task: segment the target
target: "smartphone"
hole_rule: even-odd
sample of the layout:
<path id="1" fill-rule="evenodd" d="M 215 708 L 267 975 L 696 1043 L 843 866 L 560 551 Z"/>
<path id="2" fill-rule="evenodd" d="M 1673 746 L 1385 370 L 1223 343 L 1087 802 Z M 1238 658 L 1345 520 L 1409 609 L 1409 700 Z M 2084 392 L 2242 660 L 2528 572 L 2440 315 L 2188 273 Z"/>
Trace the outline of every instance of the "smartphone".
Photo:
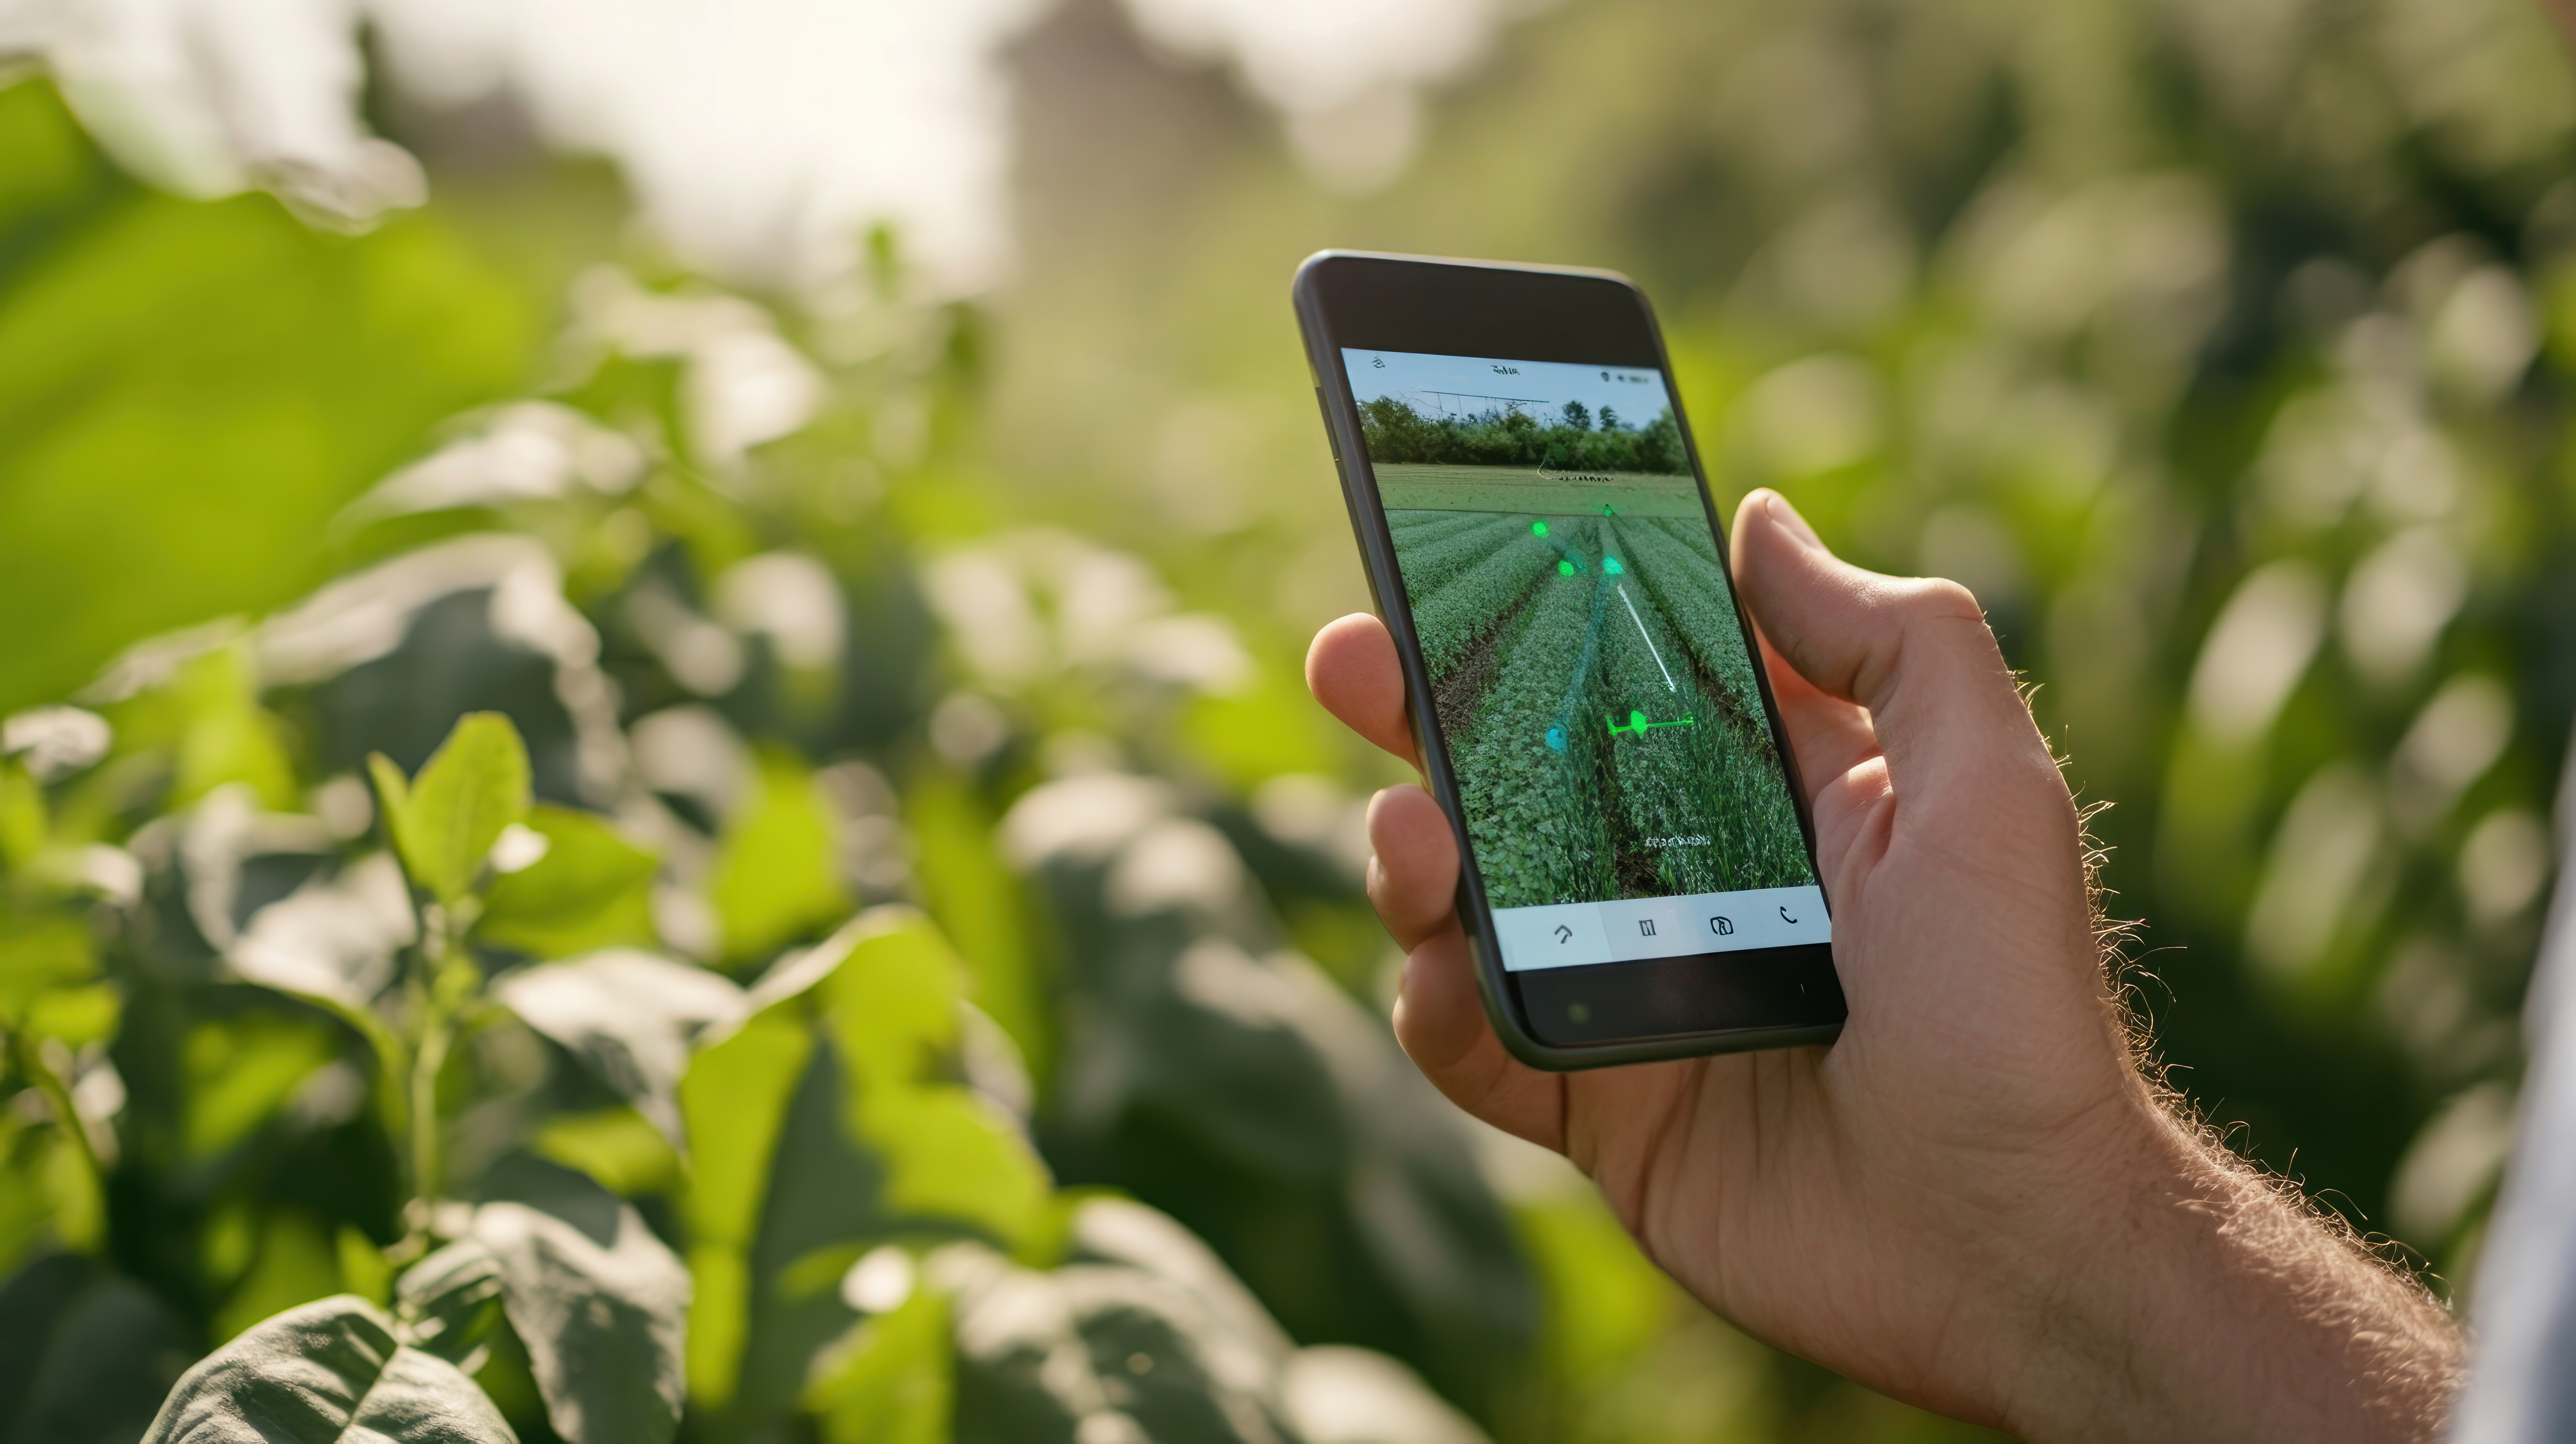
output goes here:
<path id="1" fill-rule="evenodd" d="M 1397 644 L 1426 782 L 1457 831 L 1464 860 L 1457 899 L 1496 1032 L 1516 1057 L 1552 1071 L 1834 1040 L 1845 1017 L 1810 819 L 1762 664 L 1730 579 L 1722 528 L 1676 395 L 1659 330 L 1641 290 L 1617 273 L 1328 251 L 1303 263 L 1292 287 L 1329 439 L 1377 608 Z"/>

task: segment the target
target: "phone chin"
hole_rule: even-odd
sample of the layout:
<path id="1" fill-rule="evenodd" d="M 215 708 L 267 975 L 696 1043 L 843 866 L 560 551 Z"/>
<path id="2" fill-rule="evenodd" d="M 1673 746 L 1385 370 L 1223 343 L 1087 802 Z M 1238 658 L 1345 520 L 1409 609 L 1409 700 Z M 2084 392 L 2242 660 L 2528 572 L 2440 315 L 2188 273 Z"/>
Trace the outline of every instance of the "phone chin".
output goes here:
<path id="1" fill-rule="evenodd" d="M 1846 1003 L 1833 967 L 1830 944 L 1813 944 L 1512 972 L 1504 975 L 1525 1032 L 1552 1052 L 1542 1065 L 1560 1069 L 1632 1061 L 1639 1044 L 1664 1057 L 1778 1046 L 1793 1034 L 1829 1034 L 1845 1019 Z M 1586 1049 L 1601 1054 L 1594 1060 L 1580 1056 Z"/>

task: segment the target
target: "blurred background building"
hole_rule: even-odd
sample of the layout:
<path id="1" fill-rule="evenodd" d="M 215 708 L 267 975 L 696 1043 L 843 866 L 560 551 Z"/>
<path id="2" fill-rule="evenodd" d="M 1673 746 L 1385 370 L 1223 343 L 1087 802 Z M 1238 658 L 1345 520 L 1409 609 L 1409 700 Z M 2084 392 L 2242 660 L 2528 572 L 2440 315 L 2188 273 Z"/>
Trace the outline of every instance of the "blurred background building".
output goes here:
<path id="1" fill-rule="evenodd" d="M 1196 1231 L 1298 1343 L 1382 1350 L 1502 1440 L 1970 1438 L 1746 1341 L 1677 1298 L 1554 1161 L 1459 1125 L 1406 1075 L 1377 1022 L 1391 950 L 1358 896 L 1360 799 L 1400 772 L 1331 729 L 1297 681 L 1312 627 L 1367 603 L 1284 293 L 1299 257 L 1335 245 L 1620 267 L 1656 298 L 1719 500 L 1774 484 L 1860 563 L 1965 581 L 1984 603 L 2093 822 L 2139 1008 L 2176 1087 L 2241 1147 L 2460 1293 L 2511 1133 L 2521 997 L 2558 848 L 2550 822 L 2576 702 L 2576 75 L 2528 0 L 1566 1 L 979 0 L 959 5 L 417 0 L 0 0 L 0 54 L 18 57 L 0 152 L 0 610 L 28 640 L 0 668 L 10 747 L 72 835 L 158 876 L 147 830 L 247 778 L 269 812 L 320 817 L 369 749 L 414 768 L 468 705 L 504 709 L 532 739 L 540 795 L 606 812 L 659 855 L 649 945 L 745 978 L 867 901 L 919 901 L 972 965 L 970 995 L 1029 1075 L 1014 1105 L 1058 1184 L 1121 1187 Z M 286 1200 L 288 1159 L 341 1155 L 303 1098 L 341 1045 L 324 1043 L 240 1127 L 271 1151 L 204 1178 L 126 1141 L 110 1223 L 184 1240 L 106 1249 L 159 1298 L 182 1355 L 350 1275 L 259 1262 L 387 1217 L 385 1199 Z M 110 1143 L 230 1075 L 217 1065 L 154 1102 L 123 1042 L 101 1035 L 73 1059 Z M 804 893 L 752 883 L 783 806 L 830 852 Z M 79 693 L 116 731 L 90 755 L 24 717 Z M 150 752 L 164 781 L 70 819 L 92 777 Z M 273 763 L 186 741 L 219 712 L 276 731 Z M 131 705 L 195 676 L 184 727 Z M 258 976 L 207 922 L 208 978 Z M 382 619 L 373 642 L 319 624 L 362 603 Z M 679 1187 L 647 1168 L 608 1186 L 642 1200 Z"/>

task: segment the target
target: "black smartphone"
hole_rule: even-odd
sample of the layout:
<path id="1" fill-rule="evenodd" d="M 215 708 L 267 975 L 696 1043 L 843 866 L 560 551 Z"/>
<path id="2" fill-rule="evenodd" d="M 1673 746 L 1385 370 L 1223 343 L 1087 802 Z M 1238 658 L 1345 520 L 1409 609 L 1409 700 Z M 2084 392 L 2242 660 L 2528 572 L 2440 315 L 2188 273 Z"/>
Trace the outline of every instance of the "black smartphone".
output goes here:
<path id="1" fill-rule="evenodd" d="M 1458 832 L 1464 859 L 1458 900 L 1496 1032 L 1519 1059 L 1553 1070 L 1832 1041 L 1846 1016 L 1808 813 L 1751 630 L 1735 600 L 1719 518 L 1679 406 L 1659 331 L 1642 292 L 1617 273 L 1327 251 L 1303 263 L 1292 288 L 1329 437 L 1376 604 L 1396 642 L 1427 783 Z"/>

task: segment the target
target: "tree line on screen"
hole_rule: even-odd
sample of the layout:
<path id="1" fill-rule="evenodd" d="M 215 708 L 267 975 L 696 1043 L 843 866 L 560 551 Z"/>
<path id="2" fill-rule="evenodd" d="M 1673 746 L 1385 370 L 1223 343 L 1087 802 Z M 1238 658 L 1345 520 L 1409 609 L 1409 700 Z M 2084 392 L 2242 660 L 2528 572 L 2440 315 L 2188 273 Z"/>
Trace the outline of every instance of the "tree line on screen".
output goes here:
<path id="1" fill-rule="evenodd" d="M 1551 470 L 1682 474 L 1688 470 L 1678 422 L 1668 404 L 1645 425 L 1632 425 L 1606 405 L 1595 415 L 1580 401 L 1568 401 L 1557 414 L 1545 420 L 1522 409 L 1498 407 L 1473 415 L 1430 417 L 1398 397 L 1382 397 L 1359 403 L 1363 433 L 1370 459 L 1376 463 L 1532 467 Z"/>

